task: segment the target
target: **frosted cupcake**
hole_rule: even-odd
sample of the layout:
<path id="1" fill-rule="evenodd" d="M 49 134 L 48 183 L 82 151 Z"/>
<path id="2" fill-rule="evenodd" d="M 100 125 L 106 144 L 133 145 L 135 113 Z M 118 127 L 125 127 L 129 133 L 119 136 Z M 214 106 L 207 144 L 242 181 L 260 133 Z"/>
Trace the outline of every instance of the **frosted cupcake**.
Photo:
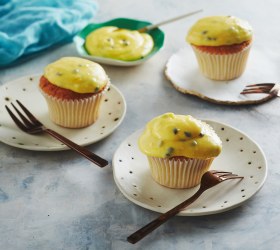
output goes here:
<path id="1" fill-rule="evenodd" d="M 88 126 L 94 123 L 98 118 L 102 98 L 109 86 L 110 82 L 108 77 L 103 68 L 98 64 L 88 60 L 75 57 L 64 57 L 50 64 L 45 67 L 43 76 L 41 77 L 39 87 L 48 104 L 49 115 L 51 120 L 58 125 L 69 128 L 80 128 Z"/>
<path id="2" fill-rule="evenodd" d="M 190 188 L 199 184 L 202 176 L 209 169 L 212 162 L 220 153 L 222 148 L 222 144 L 220 139 L 211 127 L 206 123 L 196 119 L 189 115 L 176 115 L 172 113 L 166 113 L 153 119 L 146 125 L 145 129 L 139 138 L 138 144 L 141 151 L 147 156 L 149 162 L 152 178 L 158 183 L 164 186 L 172 188 Z"/>
<path id="3" fill-rule="evenodd" d="M 232 16 L 209 16 L 211 17 L 206 17 L 199 20 L 192 26 L 187 35 L 186 40 L 192 46 L 198 62 L 199 68 L 203 75 L 210 79 L 217 80 L 230 80 L 239 77 L 244 71 L 246 66 L 247 60 L 252 42 L 252 29 L 248 22 Z"/>

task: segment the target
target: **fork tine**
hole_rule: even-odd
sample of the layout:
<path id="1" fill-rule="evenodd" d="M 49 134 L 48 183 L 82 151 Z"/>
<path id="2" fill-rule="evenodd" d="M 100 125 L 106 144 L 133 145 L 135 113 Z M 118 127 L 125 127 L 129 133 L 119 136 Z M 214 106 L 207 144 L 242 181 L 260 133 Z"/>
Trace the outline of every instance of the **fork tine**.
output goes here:
<path id="1" fill-rule="evenodd" d="M 35 125 L 42 125 L 42 123 L 38 120 L 34 116 L 19 100 L 16 100 L 16 101 L 28 117 Z"/>
<path id="2" fill-rule="evenodd" d="M 241 176 L 236 175 L 238 174 L 228 173 L 230 174 L 225 174 L 219 175 L 219 178 L 223 181 L 231 179 L 242 179 L 245 177 Z"/>
<path id="3" fill-rule="evenodd" d="M 11 104 L 15 110 L 22 120 L 24 124 L 28 127 L 32 126 L 32 123 L 18 110 L 12 102 Z"/>
<path id="4" fill-rule="evenodd" d="M 229 174 L 220 175 L 220 177 L 227 178 L 236 177 L 239 175 L 235 174 L 231 174 L 233 173 Z"/>
<path id="5" fill-rule="evenodd" d="M 271 89 L 245 89 L 241 92 L 239 93 L 242 94 L 249 94 L 260 93 L 269 94 L 270 90 Z"/>
<path id="6" fill-rule="evenodd" d="M 10 116 L 18 127 L 22 130 L 26 132 L 27 130 L 25 126 L 12 112 L 8 107 L 6 104 L 5 107 L 8 112 Z"/>
<path id="7" fill-rule="evenodd" d="M 272 89 L 273 86 L 246 86 L 245 90 L 246 89 L 260 89 L 267 90 L 265 89 L 269 90 Z"/>
<path id="8" fill-rule="evenodd" d="M 225 173 L 230 174 L 233 172 L 224 171 L 220 170 L 211 170 L 209 171 L 213 174 L 220 174 L 218 173 L 227 174 Z"/>
<path id="9" fill-rule="evenodd" d="M 242 179 L 245 177 L 239 176 L 236 174 L 231 173 L 233 172 L 221 171 L 217 170 L 214 170 L 210 171 L 210 172 L 215 175 L 223 181 L 225 180 L 232 179 Z"/>
<path id="10" fill-rule="evenodd" d="M 273 88 L 274 85 L 259 85 L 261 86 L 253 85 L 248 85 L 247 87 L 246 85 L 244 89 L 269 89 L 269 90 Z"/>
<path id="11" fill-rule="evenodd" d="M 223 180 L 236 179 L 242 179 L 245 177 L 241 176 L 236 175 L 236 176 L 227 177 L 223 177 L 226 178 Z"/>
<path id="12" fill-rule="evenodd" d="M 243 91 L 246 90 L 258 90 L 269 91 L 273 88 L 270 86 L 252 86 L 250 87 L 246 86 Z"/>
<path id="13" fill-rule="evenodd" d="M 222 182 L 227 180 L 240 179 L 244 179 L 244 177 L 242 176 L 235 175 L 237 176 L 230 176 L 226 177 L 228 176 L 221 177 L 221 180 Z"/>
<path id="14" fill-rule="evenodd" d="M 246 85 L 246 87 L 250 87 L 261 86 L 268 86 L 272 87 L 276 84 L 274 83 L 261 83 L 257 84 L 252 84 Z"/>
<path id="15" fill-rule="evenodd" d="M 220 177 L 224 177 L 233 176 L 237 176 L 237 175 L 230 172 L 228 173 L 223 173 L 218 176 Z"/>

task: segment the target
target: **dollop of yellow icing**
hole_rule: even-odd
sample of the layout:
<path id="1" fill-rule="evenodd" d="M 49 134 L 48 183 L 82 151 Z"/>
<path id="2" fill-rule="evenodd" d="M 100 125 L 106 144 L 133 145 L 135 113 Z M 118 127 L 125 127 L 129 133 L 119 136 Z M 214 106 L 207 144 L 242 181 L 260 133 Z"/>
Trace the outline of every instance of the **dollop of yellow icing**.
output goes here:
<path id="1" fill-rule="evenodd" d="M 44 77 L 48 79 L 51 83 L 59 87 L 71 90 L 78 93 L 94 93 L 99 91 L 104 88 L 109 81 L 109 79 L 103 68 L 98 64 L 89 60 L 76 57 L 64 57 L 46 66 L 44 70 Z"/>
<path id="2" fill-rule="evenodd" d="M 245 41 L 248 41 L 252 39 L 252 35 L 253 33 L 252 28 L 248 22 L 233 16 L 209 16 L 211 17 L 206 17 L 199 20 L 191 27 L 187 35 L 186 39 L 188 43 L 199 46 L 215 46 L 228 45 L 239 44 Z"/>
<path id="3" fill-rule="evenodd" d="M 85 47 L 89 54 L 95 56 L 103 57 L 126 61 L 130 61 L 139 59 L 149 54 L 152 50 L 154 45 L 153 38 L 149 34 L 131 30 L 126 29 L 122 29 L 114 26 L 107 26 L 95 30 L 88 35 L 85 40 Z"/>
<path id="4" fill-rule="evenodd" d="M 166 113 L 151 120 L 146 126 L 138 141 L 139 149 L 145 154 L 149 156 L 164 158 L 166 157 L 181 156 L 192 158 L 206 159 L 211 157 L 215 157 L 220 154 L 222 147 L 222 142 L 213 129 L 207 124 L 189 115 L 176 115 L 172 113 Z"/>

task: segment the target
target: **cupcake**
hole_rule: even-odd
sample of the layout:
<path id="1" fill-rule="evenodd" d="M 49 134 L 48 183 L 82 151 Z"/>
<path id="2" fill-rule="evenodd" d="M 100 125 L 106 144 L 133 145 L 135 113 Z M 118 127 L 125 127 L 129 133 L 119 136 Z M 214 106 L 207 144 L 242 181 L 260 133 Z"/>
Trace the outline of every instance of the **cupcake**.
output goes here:
<path id="1" fill-rule="evenodd" d="M 64 57 L 46 66 L 43 74 L 40 79 L 39 88 L 46 100 L 48 107 L 50 119 L 56 124 L 68 128 L 80 128 L 88 126 L 94 123 L 98 119 L 101 100 L 109 86 L 110 81 L 103 68 L 98 64 L 85 59 L 74 57 Z"/>
<path id="2" fill-rule="evenodd" d="M 230 80 L 239 77 L 244 71 L 246 66 L 247 60 L 252 42 L 252 29 L 248 22 L 232 16 L 209 16 L 211 17 L 206 17 L 199 20 L 192 26 L 187 35 L 186 40 L 192 47 L 197 59 L 200 70 L 205 77 L 214 80 Z"/>
<path id="3" fill-rule="evenodd" d="M 204 173 L 209 170 L 211 164 L 215 158 L 220 154 L 222 147 L 222 143 L 220 139 L 211 127 L 207 124 L 189 115 L 176 115 L 172 113 L 166 113 L 151 120 L 146 126 L 138 141 L 139 148 L 147 157 L 153 179 L 158 183 L 169 188 L 190 188 L 199 184 Z"/>

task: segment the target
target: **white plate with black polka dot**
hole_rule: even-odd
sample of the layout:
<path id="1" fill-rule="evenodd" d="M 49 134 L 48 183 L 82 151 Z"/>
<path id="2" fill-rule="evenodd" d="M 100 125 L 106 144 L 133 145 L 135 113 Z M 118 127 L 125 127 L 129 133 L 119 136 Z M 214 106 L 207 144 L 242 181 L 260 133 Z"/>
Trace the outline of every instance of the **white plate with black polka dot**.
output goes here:
<path id="1" fill-rule="evenodd" d="M 213 162 L 210 169 L 229 171 L 244 177 L 244 180 L 230 180 L 222 183 L 204 192 L 196 201 L 179 213 L 182 216 L 196 216 L 212 214 L 223 212 L 234 208 L 240 205 L 249 199 L 259 191 L 264 184 L 267 174 L 267 165 L 265 156 L 261 148 L 255 142 L 242 132 L 228 125 L 213 121 L 205 121 L 212 126 L 222 140 L 223 144 L 222 152 Z M 137 131 L 124 140 L 116 151 L 113 158 L 113 165 L 114 179 L 116 184 L 125 197 L 136 204 L 148 209 L 162 213 L 167 211 L 177 205 L 191 196 L 198 190 L 199 186 L 188 189 L 173 189 L 162 186 L 156 183 L 151 177 L 148 162 L 145 155 L 142 154 L 138 148 L 137 141 L 143 129 Z"/>
<path id="2" fill-rule="evenodd" d="M 68 147 L 57 140 L 47 135 L 32 135 L 22 132 L 15 124 L 5 109 L 5 105 L 9 106 L 12 101 L 14 104 L 16 99 L 20 100 L 46 127 L 52 129 L 80 145 L 85 146 L 101 140 L 113 132 L 122 122 L 126 112 L 126 102 L 121 92 L 113 85 L 111 85 L 102 103 L 98 120 L 92 125 L 88 127 L 80 129 L 68 129 L 55 125 L 49 118 L 47 105 L 39 90 L 38 86 L 40 75 L 33 76 L 26 76 L 12 81 L 0 86 L 0 141 L 4 143 L 15 147 L 32 150 L 41 151 L 56 151 L 69 149 Z"/>

